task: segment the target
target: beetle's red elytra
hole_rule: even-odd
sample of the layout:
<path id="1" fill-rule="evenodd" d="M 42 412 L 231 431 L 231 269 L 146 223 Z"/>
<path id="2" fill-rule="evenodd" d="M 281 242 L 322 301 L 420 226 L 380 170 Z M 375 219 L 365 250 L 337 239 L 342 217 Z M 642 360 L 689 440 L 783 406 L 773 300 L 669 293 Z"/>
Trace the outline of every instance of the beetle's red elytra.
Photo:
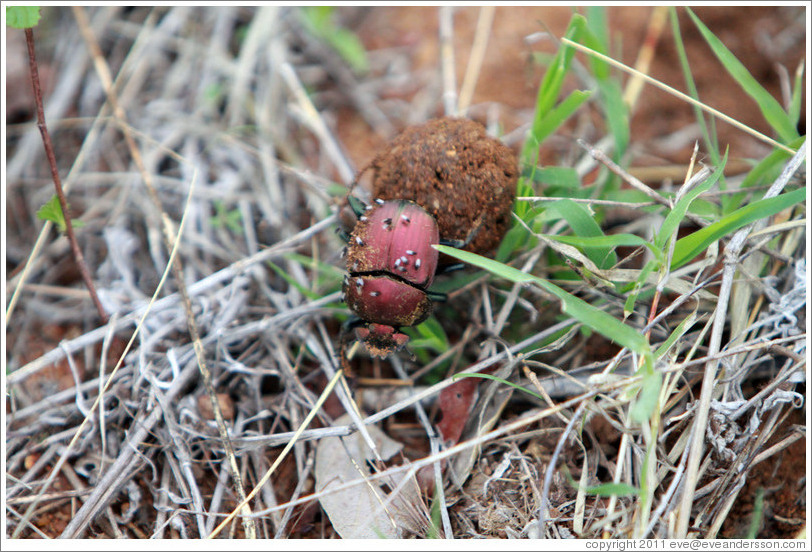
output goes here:
<path id="1" fill-rule="evenodd" d="M 432 245 L 439 243 L 439 232 L 435 219 L 416 203 L 406 200 L 377 201 L 366 209 L 360 216 L 347 245 L 346 258 L 348 275 L 345 279 L 343 289 L 348 307 L 362 320 L 368 324 L 366 328 L 356 328 L 356 337 L 364 343 L 372 355 L 386 356 L 405 345 L 409 338 L 396 330 L 402 326 L 412 326 L 422 322 L 431 314 L 432 304 L 426 290 L 433 282 L 439 255 Z"/>

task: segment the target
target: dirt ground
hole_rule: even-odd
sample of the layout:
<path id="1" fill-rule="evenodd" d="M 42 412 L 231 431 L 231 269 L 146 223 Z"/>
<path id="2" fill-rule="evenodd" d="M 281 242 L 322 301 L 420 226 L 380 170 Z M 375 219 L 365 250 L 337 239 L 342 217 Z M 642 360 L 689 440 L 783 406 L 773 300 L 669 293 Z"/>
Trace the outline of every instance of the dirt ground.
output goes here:
<path id="1" fill-rule="evenodd" d="M 391 98 L 427 99 L 413 103 L 424 108 L 393 118 L 398 127 L 374 129 L 351 104 L 335 110 L 337 134 L 342 147 L 357 168 L 366 165 L 378 153 L 382 142 L 407 125 L 443 114 L 438 85 L 439 33 L 437 11 L 434 7 L 394 7 L 371 9 L 347 9 L 342 21 L 357 33 L 368 51 L 392 49 L 405 53 L 412 79 L 392 82 Z M 532 61 L 534 51 L 555 51 L 549 43 L 539 42 L 538 32 L 561 36 L 573 12 L 567 7 L 499 7 L 496 11 L 493 27 L 469 115 L 479 121 L 499 120 L 508 145 L 517 150 L 523 138 L 522 128 L 531 118 L 542 67 Z M 783 98 L 782 72 L 786 70 L 790 79 L 805 56 L 806 33 L 802 7 L 701 7 L 694 11 L 776 98 Z M 751 524 L 757 495 L 763 493 L 763 509 L 758 538 L 792 538 L 806 523 L 805 487 L 797 484 L 808 463 L 805 437 L 754 467 L 718 535 L 727 538 L 741 538 Z M 686 165 L 699 132 L 679 133 L 695 121 L 692 108 L 664 92 L 646 85 L 632 114 L 632 167 Z M 737 85 L 721 68 L 701 36 L 684 13 L 680 24 L 699 95 L 704 102 L 762 132 L 769 133 L 769 127 L 753 104 L 739 100 L 729 91 Z M 646 36 L 652 10 L 648 7 L 610 8 L 609 21 L 617 58 L 632 66 Z M 650 75 L 683 91 L 686 87 L 673 46 L 671 31 L 667 24 L 658 40 Z M 20 362 L 27 362 L 58 346 L 61 341 L 88 330 L 78 323 L 39 324 Z M 479 11 L 474 8 L 459 8 L 454 15 L 454 47 L 457 84 L 463 80 Z M 573 150 L 572 143 L 581 136 L 594 143 L 605 129 L 589 128 L 583 120 L 574 120 L 563 128 L 542 152 L 541 162 L 561 164 L 561 153 Z M 730 145 L 731 159 L 762 158 L 769 150 L 761 142 L 721 122 L 717 125 L 720 144 Z M 26 381 L 26 390 L 33 397 L 72 387 L 75 378 L 64 361 Z M 57 536 L 67 526 L 77 502 L 69 498 L 52 503 L 54 508 L 38 512 L 37 525 L 49 528 L 49 536 Z M 321 537 L 318 508 L 312 504 L 297 511 L 290 537 Z M 768 446 L 805 427 L 808 406 L 785 417 Z M 29 120 L 33 113 L 20 98 L 26 93 L 13 91 L 10 79 L 7 124 Z M 498 512 L 477 512 L 481 528 L 492 527 L 492 536 L 500 536 Z M 69 285 L 78 282 L 78 275 L 66 262 L 54 284 Z M 616 447 L 620 437 L 611 427 L 602 429 L 607 448 Z M 60 477 L 52 490 L 68 492 L 76 487 Z M 146 536 L 136 518 L 128 526 L 133 537 Z M 22 267 L 6 258 L 6 271 L 12 276 Z M 14 68 L 10 62 L 7 74 L 25 75 L 26 65 Z M 10 350 L 15 343 L 15 328 L 5 329 Z M 100 537 L 113 531 L 103 521 L 95 531 Z M 282 464 L 283 474 L 296 470 L 292 460 Z M 41 459 L 34 455 L 24 461 L 27 468 Z M 51 69 L 43 60 L 43 77 L 48 80 Z M 126 512 L 127 500 L 116 505 L 116 512 Z M 110 359 L 122 346 L 116 341 Z M 9 209 L 14 209 L 15 197 L 9 197 Z M 289 497 L 293 485 L 279 494 Z M 596 340 L 596 349 L 606 345 Z"/>

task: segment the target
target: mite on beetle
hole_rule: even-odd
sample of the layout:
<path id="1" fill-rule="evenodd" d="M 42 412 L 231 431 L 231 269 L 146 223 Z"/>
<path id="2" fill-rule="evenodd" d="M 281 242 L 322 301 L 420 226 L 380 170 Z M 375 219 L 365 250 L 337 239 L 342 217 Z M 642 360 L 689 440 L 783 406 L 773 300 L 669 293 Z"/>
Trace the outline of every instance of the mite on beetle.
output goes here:
<path id="1" fill-rule="evenodd" d="M 341 347 L 342 361 L 347 372 L 348 366 L 343 357 L 345 345 L 354 338 L 362 342 L 372 355 L 383 358 L 404 347 L 409 339 L 399 328 L 420 324 L 432 313 L 432 299 L 442 296 L 428 291 L 437 270 L 439 254 L 431 245 L 442 243 L 460 247 L 462 242 L 441 241 L 436 220 L 418 204 L 407 200 L 376 201 L 374 205 L 364 207 L 356 198 L 350 197 L 349 201 L 358 220 L 348 240 L 345 256 L 348 275 L 344 279 L 343 292 L 346 303 L 357 318 L 350 321 L 343 331 Z"/>

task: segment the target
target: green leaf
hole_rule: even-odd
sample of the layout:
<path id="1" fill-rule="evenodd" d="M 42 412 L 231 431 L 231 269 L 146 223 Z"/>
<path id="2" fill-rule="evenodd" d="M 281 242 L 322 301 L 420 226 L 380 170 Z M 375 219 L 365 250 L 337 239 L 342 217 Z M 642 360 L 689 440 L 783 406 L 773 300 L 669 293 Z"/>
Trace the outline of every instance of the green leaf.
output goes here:
<path id="1" fill-rule="evenodd" d="M 340 28 L 336 28 L 332 33 L 328 34 L 326 38 L 329 43 L 349 64 L 356 73 L 362 74 L 367 72 L 369 68 L 369 63 L 367 57 L 365 48 L 355 33 L 346 29 Z"/>
<path id="2" fill-rule="evenodd" d="M 802 188 L 770 198 L 758 200 L 734 211 L 720 220 L 677 241 L 675 246 L 671 269 L 674 270 L 686 264 L 716 241 L 725 236 L 757 220 L 771 216 L 804 200 L 806 196 L 806 186 Z"/>
<path id="3" fill-rule="evenodd" d="M 309 26 L 311 32 L 320 34 L 322 33 L 331 26 L 331 18 L 335 7 L 333 6 L 304 6 L 300 8 L 304 23 Z"/>
<path id="4" fill-rule="evenodd" d="M 672 32 L 675 42 L 676 51 L 687 87 L 688 94 L 695 100 L 699 101 L 698 91 L 690 67 L 679 24 L 679 17 L 676 8 L 672 6 L 669 11 L 672 27 Z M 697 123 L 699 124 L 704 143 L 710 157 L 710 162 L 715 166 L 719 166 L 721 158 L 719 151 L 718 141 L 713 128 L 709 130 L 704 113 L 698 105 L 692 104 L 693 109 Z M 721 200 L 722 212 L 728 212 L 728 198 L 724 195 Z M 726 190 L 726 182 L 723 175 L 720 179 L 720 186 L 721 190 Z M 710 117 L 710 126 L 714 128 L 714 119 Z"/>
<path id="5" fill-rule="evenodd" d="M 797 130 L 788 115 L 783 109 L 780 104 L 750 73 L 747 69 L 733 54 L 701 21 L 690 8 L 685 8 L 716 56 L 728 72 L 739 84 L 748 95 L 755 100 L 766 120 L 777 133 L 784 143 L 791 141 L 799 136 Z"/>
<path id="6" fill-rule="evenodd" d="M 335 6 L 303 6 L 299 11 L 302 20 L 306 28 L 314 35 L 328 44 L 358 73 L 365 73 L 369 67 L 366 51 L 355 33 L 336 25 L 333 20 Z"/>
<path id="7" fill-rule="evenodd" d="M 617 496 L 638 496 L 640 493 L 640 489 L 632 485 L 624 483 L 605 483 L 589 487 L 585 490 L 586 494 L 604 497 Z"/>
<path id="8" fill-rule="evenodd" d="M 725 165 L 727 161 L 727 151 L 723 160 L 714 173 L 702 183 L 696 186 L 682 197 L 672 209 L 666 217 L 655 239 L 655 247 L 661 250 L 665 249 L 671 237 L 674 236 L 680 224 L 684 219 L 690 205 L 698 196 L 711 188 L 723 173 Z"/>
<path id="9" fill-rule="evenodd" d="M 641 424 L 647 422 L 650 418 L 659 400 L 659 396 L 662 384 L 662 375 L 660 372 L 652 371 L 644 375 L 642 381 L 641 389 L 636 401 L 629 414 L 632 421 Z"/>
<path id="10" fill-rule="evenodd" d="M 547 194 L 549 197 L 551 189 L 558 188 L 562 188 L 568 193 L 577 192 L 581 185 L 581 180 L 576 170 L 570 167 L 560 167 L 552 166 L 550 167 L 539 168 L 534 171 L 533 178 L 534 181 L 542 184 L 547 190 Z"/>
<path id="11" fill-rule="evenodd" d="M 66 230 L 66 221 L 58 198 L 55 193 L 47 203 L 46 203 L 37 211 L 36 215 L 40 220 L 49 221 L 57 225 L 58 229 L 63 234 Z M 72 220 L 72 227 L 76 229 L 83 227 L 84 223 L 78 220 Z"/>
<path id="12" fill-rule="evenodd" d="M 619 161 L 625 153 L 630 139 L 630 131 L 628 107 L 623 99 L 623 93 L 620 83 L 614 79 L 599 82 L 606 117 L 610 132 L 614 139 L 615 144 L 613 157 Z"/>
<path id="13" fill-rule="evenodd" d="M 528 394 L 544 402 L 545 398 L 541 395 L 522 386 L 491 374 L 481 373 L 467 373 L 463 372 L 452 375 L 452 380 L 467 377 L 474 377 L 493 380 L 514 388 L 520 391 Z"/>
<path id="14" fill-rule="evenodd" d="M 618 161 L 624 156 L 629 140 L 628 107 L 623 99 L 623 93 L 619 79 L 612 77 L 611 66 L 606 62 L 596 57 L 590 57 L 589 63 L 600 91 L 599 97 L 610 133 L 614 140 L 614 147 L 613 158 Z M 606 8 L 602 6 L 587 7 L 587 24 L 582 41 L 592 49 L 605 55 L 610 55 L 609 46 L 609 27 Z"/>
<path id="15" fill-rule="evenodd" d="M 628 326 L 605 312 L 574 296 L 552 283 L 531 274 L 525 273 L 517 269 L 482 256 L 446 246 L 434 245 L 437 250 L 462 261 L 484 269 L 498 276 L 517 283 L 532 283 L 540 287 L 557 298 L 561 303 L 562 311 L 610 340 L 639 354 L 644 358 L 646 365 L 650 367 L 652 359 L 651 351 L 646 337 L 636 329 Z"/>
<path id="16" fill-rule="evenodd" d="M 800 115 L 802 104 L 805 81 L 803 76 L 804 74 L 804 67 L 802 64 L 797 72 L 788 110 L 788 115 L 792 123 L 797 127 L 797 125 L 800 120 Z"/>
<path id="17" fill-rule="evenodd" d="M 541 143 L 546 127 L 544 120 L 548 113 L 552 110 L 559 95 L 565 77 L 568 73 L 570 64 L 575 52 L 575 48 L 564 46 L 559 50 L 542 79 L 537 96 L 533 122 L 530 133 L 523 147 L 521 154 L 521 161 L 526 166 L 535 166 L 538 153 L 538 148 Z M 583 16 L 577 14 L 572 17 L 564 36 L 570 40 L 577 41 L 585 26 L 585 20 Z"/>
<path id="18" fill-rule="evenodd" d="M 13 7 L 6 7 L 7 25 L 13 28 L 22 29 L 32 28 L 37 25 L 41 16 L 40 11 L 40 7 L 34 6 L 15 6 Z"/>
<path id="19" fill-rule="evenodd" d="M 698 318 L 696 312 L 692 312 L 689 316 L 682 320 L 675 330 L 668 337 L 657 349 L 654 354 L 655 359 L 661 358 L 676 342 L 681 337 L 695 324 Z"/>
<path id="20" fill-rule="evenodd" d="M 310 290 L 299 283 L 294 277 L 290 275 L 282 268 L 271 261 L 267 261 L 268 266 L 281 277 L 290 285 L 296 288 L 300 293 L 311 301 L 318 299 L 320 295 Z"/>
<path id="21" fill-rule="evenodd" d="M 449 347 L 448 339 L 442 326 L 433 315 L 422 323 L 412 329 L 410 336 L 410 346 L 414 349 L 424 349 L 429 348 L 439 353 L 445 352 Z"/>
<path id="22" fill-rule="evenodd" d="M 568 95 L 561 103 L 548 111 L 535 122 L 533 129 L 533 138 L 539 145 L 562 124 L 587 100 L 591 97 L 592 91 L 575 90 Z"/>
<path id="23" fill-rule="evenodd" d="M 625 233 L 619 234 L 605 235 L 590 237 L 551 235 L 544 235 L 549 239 L 577 247 L 584 248 L 595 248 L 606 249 L 624 246 L 627 247 L 634 247 L 645 246 L 655 251 L 654 247 L 644 239 L 637 235 Z"/>
<path id="24" fill-rule="evenodd" d="M 577 236 L 590 238 L 605 237 L 600 227 L 586 208 L 582 205 L 567 199 L 562 199 L 551 204 L 547 209 L 557 211 L 567 222 Z M 587 257 L 600 268 L 607 269 L 617 264 L 617 256 L 609 246 L 584 247 L 584 252 Z"/>

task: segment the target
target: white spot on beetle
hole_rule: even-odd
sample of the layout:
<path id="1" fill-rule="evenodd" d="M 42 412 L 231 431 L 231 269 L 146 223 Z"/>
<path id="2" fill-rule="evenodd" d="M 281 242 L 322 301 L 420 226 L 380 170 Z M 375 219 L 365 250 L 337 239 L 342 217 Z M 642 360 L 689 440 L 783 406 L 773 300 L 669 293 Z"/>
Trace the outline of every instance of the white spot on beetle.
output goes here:
<path id="1" fill-rule="evenodd" d="M 360 246 L 363 246 L 364 244 L 363 240 L 360 237 L 356 236 L 355 239 L 356 243 Z"/>
<path id="2" fill-rule="evenodd" d="M 369 210 L 373 209 L 373 206 L 369 205 L 366 205 L 365 208 L 365 210 L 369 211 Z"/>
<path id="3" fill-rule="evenodd" d="M 362 278 L 358 278 L 355 280 L 357 288 L 363 287 L 364 283 L 363 279 Z"/>
<path id="4" fill-rule="evenodd" d="M 411 221 L 409 217 L 407 215 L 403 214 L 402 213 L 401 218 L 405 224 L 409 224 Z"/>
<path id="5" fill-rule="evenodd" d="M 367 217 L 363 215 L 359 218 L 360 221 L 365 222 L 368 220 L 368 217 Z"/>
<path id="6" fill-rule="evenodd" d="M 412 250 L 406 250 L 406 254 L 409 255 L 413 256 L 416 255 L 416 252 Z"/>
<path id="7" fill-rule="evenodd" d="M 420 259 L 416 259 L 415 262 L 415 268 L 420 268 L 421 264 L 421 260 Z"/>
<path id="8" fill-rule="evenodd" d="M 353 262 L 352 269 L 353 272 L 357 272 L 359 267 L 359 264 L 357 260 Z"/>
<path id="9" fill-rule="evenodd" d="M 390 218 L 385 218 L 383 221 L 382 225 L 385 230 L 389 230 L 391 229 L 392 219 Z"/>
<path id="10" fill-rule="evenodd" d="M 408 264 L 408 260 L 405 256 L 401 256 L 399 260 L 400 260 L 403 265 Z"/>
<path id="11" fill-rule="evenodd" d="M 376 198 L 375 201 L 378 205 L 382 205 L 384 202 L 385 201 L 379 198 Z"/>
<path id="12" fill-rule="evenodd" d="M 401 263 L 401 259 L 399 258 L 394 261 L 394 266 L 397 268 L 399 268 Z"/>
<path id="13" fill-rule="evenodd" d="M 373 291 L 369 294 L 373 297 L 377 297 L 381 295 L 380 291 Z"/>

